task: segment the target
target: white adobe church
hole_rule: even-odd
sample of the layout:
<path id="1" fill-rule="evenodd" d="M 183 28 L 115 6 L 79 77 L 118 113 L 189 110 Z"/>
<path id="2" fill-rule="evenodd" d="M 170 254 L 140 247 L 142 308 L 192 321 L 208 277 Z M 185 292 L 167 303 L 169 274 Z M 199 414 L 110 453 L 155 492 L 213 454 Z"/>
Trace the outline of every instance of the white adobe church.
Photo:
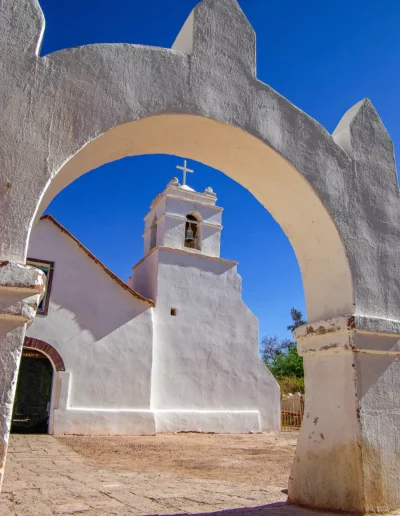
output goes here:
<path id="1" fill-rule="evenodd" d="M 48 432 L 56 434 L 103 434 L 128 435 L 188 431 L 224 433 L 242 433 L 280 430 L 280 387 L 258 355 L 258 321 L 242 300 L 242 282 L 237 270 L 237 262 L 219 257 L 223 208 L 216 205 L 217 197 L 210 187 L 200 194 L 186 184 L 187 165 L 185 160 L 183 185 L 174 177 L 162 193 L 155 198 L 145 219 L 144 258 L 133 267 L 133 273 L 127 284 L 118 278 L 51 216 L 45 215 L 33 229 L 28 253 L 29 261 L 48 273 L 48 290 L 36 318 L 28 330 L 24 351 L 27 356 L 47 355 L 54 369 L 48 415 Z"/>

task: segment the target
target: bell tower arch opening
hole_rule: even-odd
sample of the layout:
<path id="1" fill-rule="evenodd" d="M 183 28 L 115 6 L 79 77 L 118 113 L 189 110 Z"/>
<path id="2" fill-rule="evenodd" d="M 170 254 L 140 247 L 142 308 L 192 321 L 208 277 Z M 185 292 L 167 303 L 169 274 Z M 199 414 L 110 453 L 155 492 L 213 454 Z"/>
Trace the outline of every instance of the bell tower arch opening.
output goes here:
<path id="1" fill-rule="evenodd" d="M 189 248 L 201 250 L 201 240 L 199 228 L 199 220 L 192 214 L 187 214 L 186 218 L 185 231 L 185 238 L 184 247 Z"/>

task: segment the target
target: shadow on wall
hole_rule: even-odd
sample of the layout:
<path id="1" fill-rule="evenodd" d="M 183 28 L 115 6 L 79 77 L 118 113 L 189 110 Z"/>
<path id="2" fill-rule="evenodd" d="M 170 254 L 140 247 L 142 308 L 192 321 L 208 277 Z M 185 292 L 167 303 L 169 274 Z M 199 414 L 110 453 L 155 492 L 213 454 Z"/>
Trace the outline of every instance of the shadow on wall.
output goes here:
<path id="1" fill-rule="evenodd" d="M 64 306 L 60 306 L 55 303 L 51 303 L 53 313 L 59 311 L 67 311 L 70 313 L 71 321 L 83 331 L 86 331 L 93 336 L 94 341 L 98 342 L 107 337 L 116 331 L 122 328 L 127 324 L 148 310 L 148 306 L 140 304 L 138 301 L 136 304 L 134 299 L 129 299 L 130 294 L 127 293 L 126 306 L 120 306 L 118 310 L 111 303 L 110 306 L 101 310 L 95 310 L 91 313 L 77 310 L 75 306 L 64 301 Z"/>
<path id="2" fill-rule="evenodd" d="M 33 230 L 29 247 L 29 252 L 32 257 L 39 260 L 42 256 L 55 262 L 54 273 L 50 298 L 49 321 L 56 326 L 62 324 L 64 337 L 75 337 L 77 329 L 90 333 L 97 342 L 125 325 L 149 309 L 150 305 L 138 299 L 128 291 L 128 286 L 121 286 L 115 279 L 111 271 L 106 272 L 105 267 L 87 250 L 82 248 L 80 243 L 64 228 L 50 220 L 41 220 Z"/>

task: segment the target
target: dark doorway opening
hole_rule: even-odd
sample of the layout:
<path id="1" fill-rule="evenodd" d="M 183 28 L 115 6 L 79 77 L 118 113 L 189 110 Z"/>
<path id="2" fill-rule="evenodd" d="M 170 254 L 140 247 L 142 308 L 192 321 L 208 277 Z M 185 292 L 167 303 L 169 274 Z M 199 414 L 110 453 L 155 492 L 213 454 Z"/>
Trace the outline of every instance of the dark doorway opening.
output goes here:
<path id="1" fill-rule="evenodd" d="M 11 431 L 13 433 L 47 433 L 48 431 L 53 373 L 53 368 L 51 363 L 45 355 L 36 350 L 24 349 L 21 360 L 14 404 Z"/>

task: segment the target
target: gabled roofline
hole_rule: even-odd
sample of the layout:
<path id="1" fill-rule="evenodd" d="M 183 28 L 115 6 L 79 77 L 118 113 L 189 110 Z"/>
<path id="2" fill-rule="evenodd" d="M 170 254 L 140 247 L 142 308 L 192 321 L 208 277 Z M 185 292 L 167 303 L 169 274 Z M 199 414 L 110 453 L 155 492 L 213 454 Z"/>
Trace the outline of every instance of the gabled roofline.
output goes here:
<path id="1" fill-rule="evenodd" d="M 125 290 L 133 296 L 138 299 L 148 304 L 152 307 L 155 307 L 155 302 L 141 295 L 137 292 L 132 289 L 108 268 L 92 253 L 73 235 L 52 216 L 47 214 L 42 216 L 40 220 L 48 220 L 56 226 L 79 246 L 87 255 L 91 259 L 98 265 L 115 281 Z"/>

